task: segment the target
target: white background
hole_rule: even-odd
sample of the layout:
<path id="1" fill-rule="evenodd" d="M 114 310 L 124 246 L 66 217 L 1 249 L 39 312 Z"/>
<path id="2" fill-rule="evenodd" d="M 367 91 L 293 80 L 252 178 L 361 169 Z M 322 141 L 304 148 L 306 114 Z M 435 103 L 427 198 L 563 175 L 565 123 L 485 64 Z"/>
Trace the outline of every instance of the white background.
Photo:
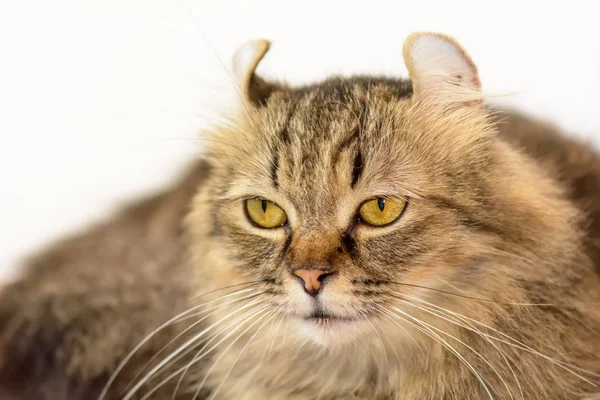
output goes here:
<path id="1" fill-rule="evenodd" d="M 416 1 L 352 1 L 101 0 L 0 0 L 0 275 L 13 271 L 22 256 L 55 238 L 107 217 L 123 203 L 166 185 L 197 152 L 199 143 L 191 138 L 219 111 L 236 104 L 236 95 L 219 57 L 228 68 L 232 53 L 239 44 L 250 38 L 263 37 L 273 40 L 273 47 L 258 70 L 263 75 L 297 84 L 334 74 L 377 73 L 406 76 L 401 54 L 402 41 L 412 31 L 431 30 L 454 35 L 478 63 L 485 91 L 520 93 L 502 100 L 503 104 L 520 108 L 561 125 L 566 131 L 592 138 L 600 132 L 600 26 L 594 1 Z"/>

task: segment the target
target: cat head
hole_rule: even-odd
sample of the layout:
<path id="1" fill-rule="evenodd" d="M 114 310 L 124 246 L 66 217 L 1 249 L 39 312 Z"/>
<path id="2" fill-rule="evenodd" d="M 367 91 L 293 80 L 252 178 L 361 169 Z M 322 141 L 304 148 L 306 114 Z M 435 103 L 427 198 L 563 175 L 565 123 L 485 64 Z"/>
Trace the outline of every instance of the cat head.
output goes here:
<path id="1" fill-rule="evenodd" d="M 463 49 L 451 38 L 438 34 L 425 33 L 410 35 L 404 46 L 404 57 L 411 81 L 373 77 L 332 78 L 310 86 L 294 87 L 268 82 L 253 73 L 270 46 L 263 40 L 249 42 L 234 56 L 234 73 L 243 97 L 240 116 L 206 135 L 206 158 L 213 168 L 210 182 L 199 191 L 188 220 L 198 292 L 241 284 L 249 285 L 256 309 L 293 320 L 299 333 L 325 345 L 343 344 L 372 331 L 374 320 L 387 323 L 410 302 L 459 303 L 470 296 L 495 301 L 530 301 L 521 284 L 540 274 L 552 274 L 545 261 L 569 258 L 577 236 L 569 224 L 577 215 L 551 180 L 528 159 L 498 138 L 489 110 L 484 105 L 477 68 Z M 443 292 L 462 293 L 461 298 Z"/>

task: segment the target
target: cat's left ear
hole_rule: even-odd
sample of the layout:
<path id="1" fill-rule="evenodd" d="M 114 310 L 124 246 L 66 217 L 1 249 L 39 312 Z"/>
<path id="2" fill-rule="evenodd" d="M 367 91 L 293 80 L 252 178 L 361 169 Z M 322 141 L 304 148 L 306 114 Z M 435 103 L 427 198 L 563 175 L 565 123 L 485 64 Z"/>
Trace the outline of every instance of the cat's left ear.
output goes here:
<path id="1" fill-rule="evenodd" d="M 414 33 L 408 37 L 404 44 L 403 55 L 412 83 L 414 95 L 418 98 L 436 102 L 454 102 L 463 103 L 473 106 L 479 106 L 483 105 L 481 90 L 481 85 L 476 66 L 463 48 L 451 37 L 437 33 Z"/>
<path id="2" fill-rule="evenodd" d="M 234 77 L 241 90 L 248 99 L 253 102 L 259 102 L 265 98 L 270 93 L 271 89 L 269 85 L 254 73 L 259 63 L 267 52 L 270 46 L 270 42 L 264 39 L 249 40 L 241 46 L 234 55 L 233 60 L 233 71 Z"/>

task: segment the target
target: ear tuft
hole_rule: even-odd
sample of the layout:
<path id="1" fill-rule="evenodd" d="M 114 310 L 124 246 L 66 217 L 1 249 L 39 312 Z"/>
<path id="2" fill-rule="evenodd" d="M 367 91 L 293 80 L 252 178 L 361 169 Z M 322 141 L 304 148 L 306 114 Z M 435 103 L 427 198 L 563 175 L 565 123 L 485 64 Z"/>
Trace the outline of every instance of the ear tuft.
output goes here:
<path id="1" fill-rule="evenodd" d="M 415 96 L 424 99 L 443 102 L 463 102 L 472 105 L 482 105 L 481 86 L 476 66 L 466 52 L 453 38 L 437 33 L 416 33 L 409 36 L 404 44 L 403 55 L 412 83 Z"/>
<path id="2" fill-rule="evenodd" d="M 264 39 L 258 39 L 249 41 L 242 45 L 235 53 L 233 59 L 233 74 L 239 86 L 246 96 L 250 97 L 251 85 L 254 78 L 254 73 L 259 63 L 270 47 L 270 42 Z"/>

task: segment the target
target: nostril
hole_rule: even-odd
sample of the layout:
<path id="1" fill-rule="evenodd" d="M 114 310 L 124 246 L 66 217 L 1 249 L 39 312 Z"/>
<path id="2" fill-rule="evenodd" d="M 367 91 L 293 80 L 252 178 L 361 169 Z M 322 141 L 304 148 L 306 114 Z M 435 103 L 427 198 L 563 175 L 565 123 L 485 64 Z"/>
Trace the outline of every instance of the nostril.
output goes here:
<path id="1" fill-rule="evenodd" d="M 326 278 L 335 274 L 335 272 L 326 272 L 322 274 L 316 279 L 320 282 L 323 282 L 325 279 Z"/>

